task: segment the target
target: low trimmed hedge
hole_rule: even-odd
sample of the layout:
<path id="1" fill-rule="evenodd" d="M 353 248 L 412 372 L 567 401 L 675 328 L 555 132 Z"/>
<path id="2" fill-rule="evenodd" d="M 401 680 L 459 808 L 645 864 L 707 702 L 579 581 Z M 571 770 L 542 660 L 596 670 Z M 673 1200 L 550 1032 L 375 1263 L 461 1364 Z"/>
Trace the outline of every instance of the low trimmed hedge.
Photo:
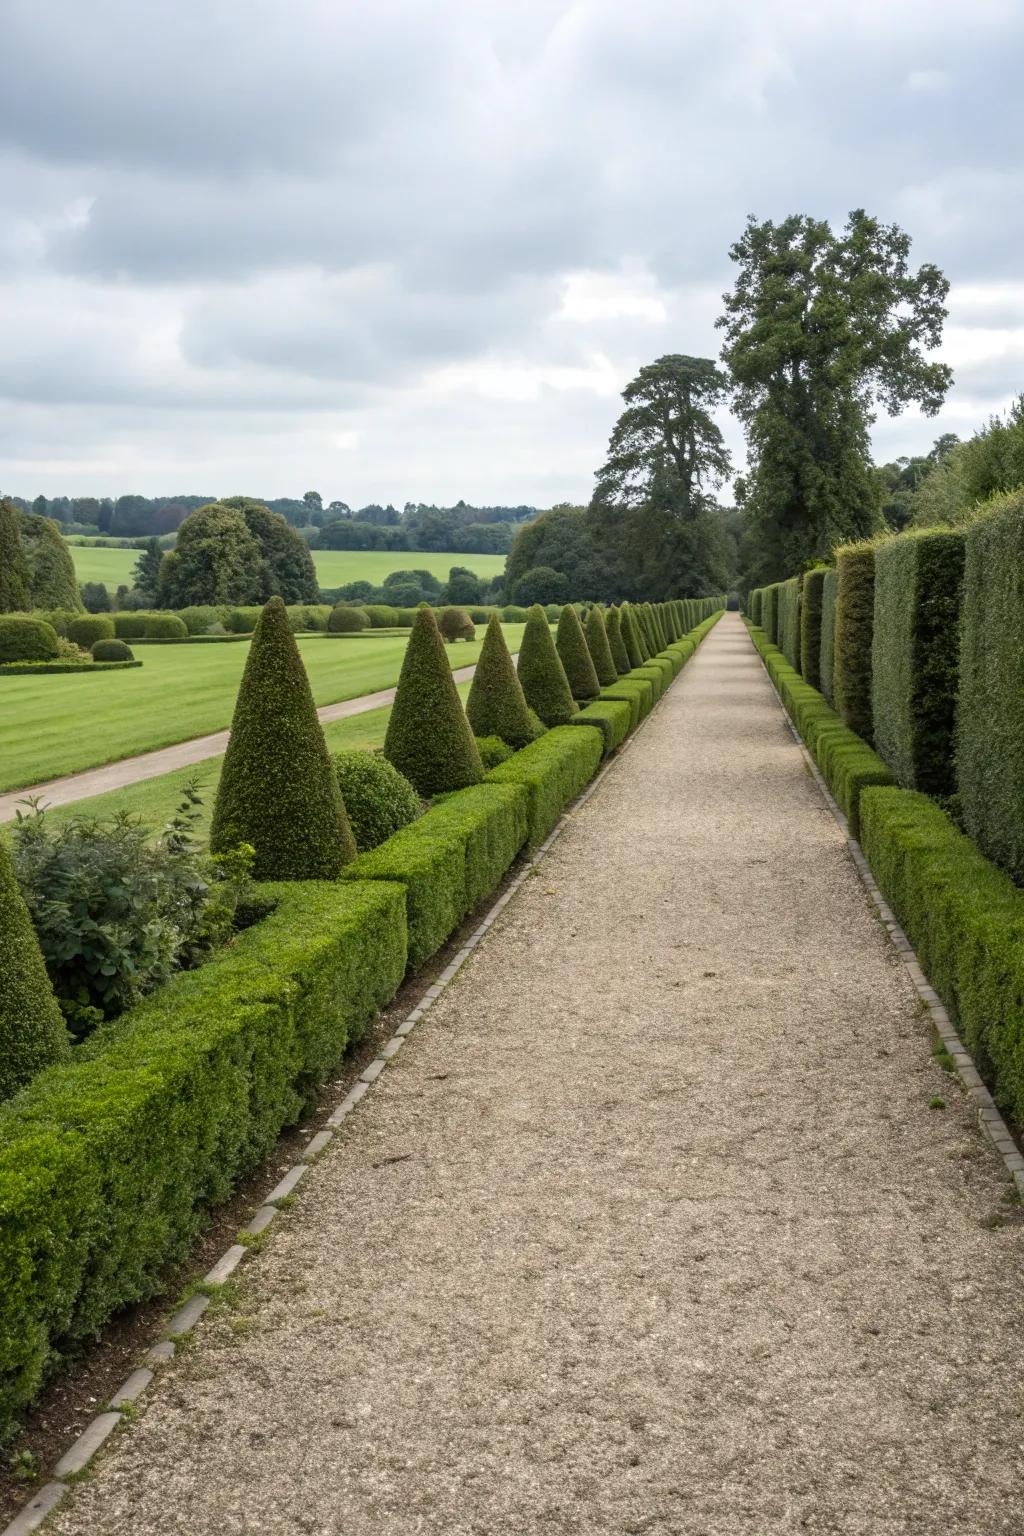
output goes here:
<path id="1" fill-rule="evenodd" d="M 631 710 L 631 729 L 635 729 L 640 720 L 649 713 L 654 701 L 654 692 L 649 680 L 630 678 L 626 675 L 601 692 L 600 699 L 627 702 Z"/>
<path id="2" fill-rule="evenodd" d="M 640 679 L 649 681 L 652 686 L 655 702 L 662 696 L 672 679 L 670 669 L 667 676 L 664 666 L 655 664 L 655 658 L 652 657 L 640 667 L 632 669 L 626 676 L 630 679 Z"/>
<path id="3" fill-rule="evenodd" d="M 142 667 L 142 661 L 136 659 L 125 661 L 97 661 L 91 660 L 79 662 L 61 660 L 36 662 L 21 662 L 0 664 L 0 676 L 51 674 L 56 673 L 88 673 Z"/>
<path id="4" fill-rule="evenodd" d="M 397 887 L 370 882 L 305 882 L 260 888 L 277 908 L 196 971 L 180 974 L 137 1008 L 95 1032 L 70 1064 L 48 1069 L 0 1109 L 0 1432 L 8 1432 L 60 1352 L 93 1337 L 115 1311 L 161 1291 L 168 1265 L 185 1257 L 210 1207 L 227 1199 L 240 1177 L 261 1165 L 284 1127 L 299 1120 L 316 1089 L 377 1010 L 392 998 L 406 969 L 405 907 Z"/>
<path id="5" fill-rule="evenodd" d="M 469 913 L 494 890 L 527 839 L 527 794 L 506 770 L 533 748 L 529 747 L 488 774 L 488 782 L 459 791 L 435 804 L 430 810 L 375 849 L 358 856 L 343 872 L 343 880 L 395 882 L 404 887 L 407 917 L 409 969 L 415 969 L 435 952 Z"/>
<path id="6" fill-rule="evenodd" d="M 963 834 L 934 802 L 920 793 L 894 788 L 872 788 L 863 795 L 861 812 L 861 842 L 875 880 L 913 946 L 930 981 L 954 1019 L 965 1046 L 997 1102 L 1020 1129 L 1024 1124 L 1024 893 Z"/>
<path id="7" fill-rule="evenodd" d="M 569 723 L 573 726 L 580 725 L 595 727 L 602 733 L 605 755 L 612 753 L 625 741 L 631 730 L 632 710 L 629 702 L 602 697 L 579 710 Z"/>
<path id="8" fill-rule="evenodd" d="M 487 776 L 487 784 L 525 787 L 528 794 L 528 842 L 531 849 L 539 846 L 553 829 L 567 804 L 576 798 L 592 777 L 603 757 L 603 734 L 593 730 L 580 730 L 568 725 L 553 727 L 536 741 L 521 750 L 507 762 L 490 771 Z"/>
<path id="9" fill-rule="evenodd" d="M 760 654 L 790 716 L 813 755 L 833 795 L 847 819 L 852 837 L 859 837 L 861 794 L 871 785 L 892 785 L 893 776 L 881 758 L 845 725 L 819 692 L 803 681 L 778 648 L 769 644 L 760 630 L 750 625 L 751 638 Z"/>

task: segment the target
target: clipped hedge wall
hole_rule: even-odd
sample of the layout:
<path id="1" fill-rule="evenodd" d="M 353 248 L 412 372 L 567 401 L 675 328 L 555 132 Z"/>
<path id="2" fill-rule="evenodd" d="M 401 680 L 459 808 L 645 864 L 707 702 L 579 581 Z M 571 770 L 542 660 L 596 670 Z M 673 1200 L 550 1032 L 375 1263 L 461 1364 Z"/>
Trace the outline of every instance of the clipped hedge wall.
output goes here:
<path id="1" fill-rule="evenodd" d="M 947 797 L 955 792 L 954 730 L 959 664 L 959 620 L 965 549 L 962 531 L 914 532 L 880 542 L 875 551 L 874 617 L 872 663 L 872 714 L 876 747 L 901 786 Z"/>
<path id="2" fill-rule="evenodd" d="M 875 880 L 911 942 L 934 989 L 940 995 L 980 1073 L 997 1102 L 1020 1129 L 1024 1124 L 1024 893 L 960 831 L 934 802 L 921 794 L 899 789 L 871 789 L 862 796 L 861 841 Z"/>
<path id="3" fill-rule="evenodd" d="M 527 842 L 532 849 L 540 845 L 553 829 L 566 805 L 576 798 L 596 771 L 603 755 L 603 734 L 594 730 L 582 730 L 567 725 L 552 728 L 540 738 L 488 773 L 488 784 L 525 787 L 528 798 Z"/>
<path id="4" fill-rule="evenodd" d="M 439 802 L 414 823 L 402 829 L 377 848 L 359 856 L 345 868 L 343 879 L 395 882 L 404 887 L 407 919 L 409 969 L 415 969 L 440 947 L 468 913 L 495 889 L 528 837 L 527 793 L 505 770 L 534 749 L 529 746 L 490 773 L 486 783 L 462 790 Z"/>
<path id="5" fill-rule="evenodd" d="M 825 568 L 816 568 L 807 572 L 803 579 L 800 612 L 800 657 L 798 671 L 812 687 L 820 689 L 820 671 L 823 595 L 826 573 Z"/>
<path id="6" fill-rule="evenodd" d="M 958 784 L 966 828 L 984 853 L 1020 883 L 1024 883 L 1024 602 L 1022 598 L 1022 571 L 1024 567 L 1024 490 L 994 499 L 988 512 L 967 528 L 965 542 L 957 759 Z"/>
<path id="7" fill-rule="evenodd" d="M 820 689 L 829 704 L 834 706 L 835 627 L 836 623 L 836 603 L 838 584 L 838 574 L 834 567 L 825 572 L 822 593 L 821 630 L 819 669 Z"/>
<path id="8" fill-rule="evenodd" d="M 836 552 L 837 576 L 834 676 L 834 705 L 846 725 L 866 742 L 873 742 L 871 703 L 872 640 L 873 632 L 875 552 L 874 545 L 866 541 L 841 547 Z"/>
<path id="9" fill-rule="evenodd" d="M 405 914 L 400 890 L 389 885 L 317 882 L 262 887 L 277 909 L 194 972 L 181 973 L 140 1006 L 97 1031 L 68 1064 L 48 1069 L 0 1109 L 0 1210 L 4 1219 L 0 1255 L 0 1431 L 8 1432 L 60 1351 L 91 1338 L 118 1309 L 160 1292 L 168 1264 L 184 1258 L 210 1207 L 228 1198 L 239 1178 L 264 1160 L 284 1126 L 295 1122 L 344 1050 L 399 987 L 406 964 Z"/>
<path id="10" fill-rule="evenodd" d="M 584 725 L 597 728 L 602 734 L 605 756 L 615 751 L 625 740 L 631 730 L 632 710 L 629 702 L 602 697 L 582 708 L 569 725 Z"/>
<path id="11" fill-rule="evenodd" d="M 779 582 L 765 587 L 762 591 L 762 626 L 765 636 L 772 645 L 778 644 Z"/>
<path id="12" fill-rule="evenodd" d="M 600 698 L 609 700 L 624 701 L 630 704 L 631 711 L 635 711 L 632 721 L 632 729 L 650 712 L 654 702 L 654 690 L 650 681 L 627 674 L 612 685 L 602 691 Z"/>
<path id="13" fill-rule="evenodd" d="M 779 584 L 777 603 L 778 607 L 777 625 L 779 637 L 777 643 L 791 666 L 796 670 L 800 670 L 800 616 L 801 602 L 800 579 L 795 577 Z"/>

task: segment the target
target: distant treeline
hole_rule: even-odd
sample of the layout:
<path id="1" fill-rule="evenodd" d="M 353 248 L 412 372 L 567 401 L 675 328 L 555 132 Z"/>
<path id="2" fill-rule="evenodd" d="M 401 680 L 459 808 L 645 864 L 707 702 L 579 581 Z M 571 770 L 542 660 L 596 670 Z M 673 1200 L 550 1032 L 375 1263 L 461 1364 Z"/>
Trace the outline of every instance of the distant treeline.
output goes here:
<path id="1" fill-rule="evenodd" d="M 301 498 L 255 498 L 302 532 L 312 548 L 506 554 L 511 545 L 513 525 L 533 520 L 538 509 L 528 506 L 474 506 L 461 501 L 450 507 L 408 502 L 401 511 L 391 505 L 370 504 L 354 509 L 339 499 L 324 505 L 318 492 L 308 492 Z M 211 494 L 156 497 L 126 495 L 116 498 L 38 496 L 31 502 L 15 496 L 10 499 L 22 510 L 58 521 L 65 533 L 141 540 L 175 533 L 187 514 L 218 499 Z"/>

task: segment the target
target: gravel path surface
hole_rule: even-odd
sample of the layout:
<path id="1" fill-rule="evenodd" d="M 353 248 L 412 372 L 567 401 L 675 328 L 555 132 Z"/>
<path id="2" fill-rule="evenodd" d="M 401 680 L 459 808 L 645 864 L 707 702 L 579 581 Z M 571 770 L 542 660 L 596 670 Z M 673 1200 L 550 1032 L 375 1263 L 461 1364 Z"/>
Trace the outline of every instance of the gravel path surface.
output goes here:
<path id="1" fill-rule="evenodd" d="M 220 731 L 35 785 L 0 794 L 0 823 L 14 820 L 18 808 L 28 796 L 41 797 L 48 806 L 65 805 L 153 778 L 225 754 L 231 730 Z M 353 717 L 392 703 L 397 689 L 391 687 L 319 708 L 317 714 L 322 723 Z M 474 665 L 452 670 L 456 683 L 470 681 L 476 669 Z"/>
<path id="2" fill-rule="evenodd" d="M 637 742 L 615 766 L 340 1135 L 243 1281 L 238 1306 L 218 1312 L 51 1527 L 63 1536 L 123 1533 L 517 1536 L 540 1532 L 619 1536 L 1022 1532 L 1024 1352 L 1020 1291 L 1022 1227 L 997 1224 L 1008 1184 L 951 1081 L 932 1060 L 924 1021 L 736 616 L 717 626 Z"/>

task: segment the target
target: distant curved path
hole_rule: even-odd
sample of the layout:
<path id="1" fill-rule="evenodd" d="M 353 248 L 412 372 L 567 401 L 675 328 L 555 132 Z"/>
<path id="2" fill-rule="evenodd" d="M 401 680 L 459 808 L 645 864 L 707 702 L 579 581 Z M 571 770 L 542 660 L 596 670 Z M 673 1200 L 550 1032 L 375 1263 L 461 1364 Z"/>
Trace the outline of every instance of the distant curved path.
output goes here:
<path id="1" fill-rule="evenodd" d="M 13 820 L 18 806 L 29 796 L 40 796 L 48 806 L 61 806 L 135 784 L 222 755 L 226 750 L 230 732 L 226 729 L 156 750 L 0 795 L 0 823 Z M 395 686 L 320 708 L 317 712 L 322 723 L 355 716 L 392 703 L 396 692 Z M 475 665 L 452 670 L 456 684 L 470 680 L 475 672 Z"/>

